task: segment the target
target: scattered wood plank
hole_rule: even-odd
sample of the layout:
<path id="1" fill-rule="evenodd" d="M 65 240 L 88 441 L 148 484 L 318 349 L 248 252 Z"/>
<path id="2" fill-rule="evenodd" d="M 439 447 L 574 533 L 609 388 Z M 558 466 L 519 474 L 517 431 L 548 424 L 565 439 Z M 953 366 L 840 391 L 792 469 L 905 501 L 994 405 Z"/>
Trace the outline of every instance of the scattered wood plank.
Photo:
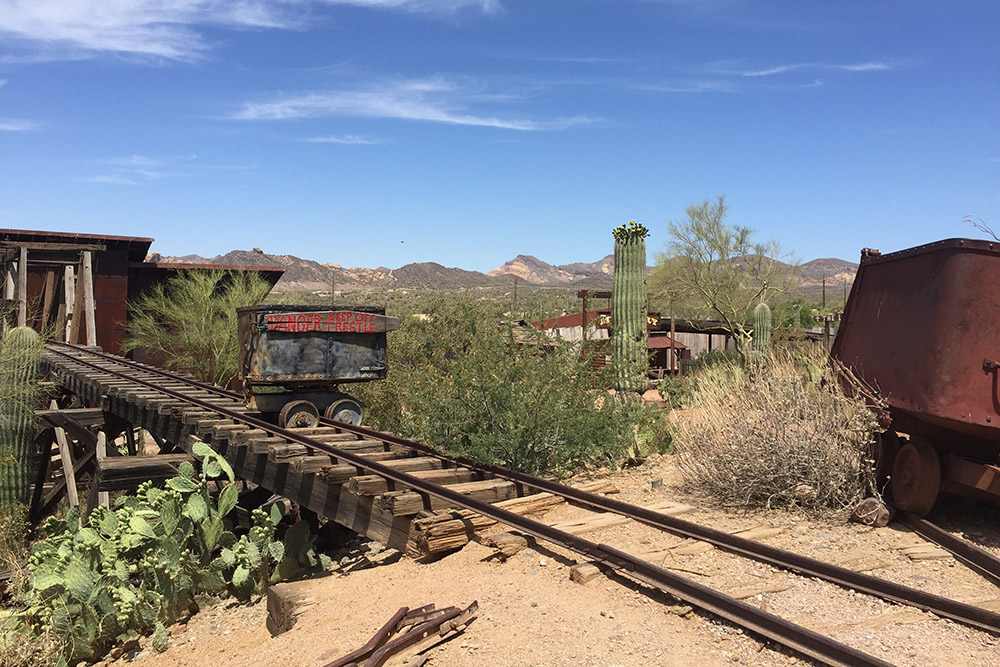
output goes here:
<path id="1" fill-rule="evenodd" d="M 585 584 L 601 575 L 602 571 L 600 567 L 592 563 L 586 562 L 584 563 L 577 563 L 570 568 L 570 579 L 575 582 L 581 584 Z"/>
<path id="2" fill-rule="evenodd" d="M 528 547 L 528 539 L 520 534 L 506 532 L 483 537 L 482 542 L 485 546 L 497 549 L 503 559 L 509 558 Z"/>
<path id="3" fill-rule="evenodd" d="M 753 584 L 739 587 L 727 594 L 736 599 L 742 600 L 765 594 L 781 592 L 793 588 L 793 582 L 786 578 L 778 580 L 771 579 Z"/>
<path id="4" fill-rule="evenodd" d="M 478 531 L 496 524 L 495 520 L 468 510 L 449 510 L 426 517 L 414 519 L 410 540 L 406 546 L 406 552 L 413 557 L 419 557 L 460 548 L 467 544 Z M 546 511 L 565 502 L 564 498 L 548 493 L 540 493 L 497 502 L 495 506 L 520 515 L 530 515 Z M 617 493 L 618 489 L 606 479 L 582 484 L 575 488 L 592 493 Z"/>
<path id="5" fill-rule="evenodd" d="M 267 609 L 266 626 L 272 636 L 277 636 L 291 629 L 304 611 L 317 602 L 316 598 L 310 594 L 316 583 L 312 580 L 305 580 L 293 582 L 283 582 L 269 586 L 266 593 L 267 600 L 266 605 Z"/>
<path id="6" fill-rule="evenodd" d="M 952 554 L 946 550 L 933 544 L 928 542 L 921 541 L 916 543 L 912 543 L 894 547 L 894 549 L 901 552 L 913 561 L 932 560 L 937 560 L 953 558 Z"/>
<path id="7" fill-rule="evenodd" d="M 566 520 L 551 524 L 552 527 L 574 535 L 579 535 L 626 523 L 633 520 L 628 517 L 608 512 L 577 519 Z M 683 514 L 695 510 L 692 506 L 667 500 L 646 507 L 645 509 L 662 513 L 671 516 Z"/>

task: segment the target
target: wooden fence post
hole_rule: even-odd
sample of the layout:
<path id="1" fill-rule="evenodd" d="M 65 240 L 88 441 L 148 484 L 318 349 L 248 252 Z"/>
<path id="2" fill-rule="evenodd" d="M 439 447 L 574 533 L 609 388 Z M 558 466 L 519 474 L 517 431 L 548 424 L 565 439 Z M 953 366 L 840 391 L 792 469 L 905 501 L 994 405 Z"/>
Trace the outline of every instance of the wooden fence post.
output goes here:
<path id="1" fill-rule="evenodd" d="M 84 293 L 87 327 L 87 346 L 97 346 L 96 335 L 96 320 L 93 277 L 92 254 L 90 251 L 83 251 Z"/>
<path id="2" fill-rule="evenodd" d="M 64 281 L 64 299 L 65 305 L 64 338 L 64 342 L 69 343 L 73 342 L 71 338 L 73 332 L 74 314 L 76 313 L 75 306 L 75 290 L 74 267 L 70 265 L 65 266 Z"/>

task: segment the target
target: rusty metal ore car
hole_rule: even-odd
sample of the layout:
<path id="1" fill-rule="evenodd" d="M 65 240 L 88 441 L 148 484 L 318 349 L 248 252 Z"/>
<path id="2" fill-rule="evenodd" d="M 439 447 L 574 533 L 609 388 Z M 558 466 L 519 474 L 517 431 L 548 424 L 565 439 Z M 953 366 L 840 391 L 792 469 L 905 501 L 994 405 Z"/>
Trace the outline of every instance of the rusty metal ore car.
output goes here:
<path id="1" fill-rule="evenodd" d="M 317 424 L 321 413 L 328 418 L 355 424 L 361 424 L 363 410 L 361 402 L 341 391 L 340 384 L 384 379 L 387 373 L 386 356 L 386 332 L 398 328 L 398 320 L 385 316 L 385 308 L 361 306 L 349 307 L 328 307 L 280 305 L 256 305 L 237 309 L 240 352 L 240 368 L 244 391 L 249 407 L 273 418 L 283 427 L 311 427 Z"/>
<path id="2" fill-rule="evenodd" d="M 880 472 L 888 474 L 895 506 L 919 514 L 929 512 L 941 490 L 999 502 L 1000 498 L 1000 393 L 998 386 L 1000 352 L 1000 243 L 965 239 L 949 239 L 885 255 L 865 248 L 831 354 L 879 392 L 889 405 L 876 457 Z"/>

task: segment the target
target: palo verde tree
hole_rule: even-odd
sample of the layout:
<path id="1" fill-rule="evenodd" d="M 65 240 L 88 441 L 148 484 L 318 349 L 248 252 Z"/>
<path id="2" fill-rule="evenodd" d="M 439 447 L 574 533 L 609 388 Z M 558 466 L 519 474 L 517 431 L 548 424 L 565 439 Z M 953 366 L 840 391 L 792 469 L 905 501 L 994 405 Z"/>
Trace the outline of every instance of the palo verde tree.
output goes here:
<path id="1" fill-rule="evenodd" d="M 646 260 L 645 239 L 649 232 L 643 225 L 632 221 L 613 230 L 615 240 L 614 253 L 614 269 L 612 301 L 613 351 L 614 382 L 616 391 L 639 392 L 646 388 L 649 358 L 647 344 Z"/>
<path id="2" fill-rule="evenodd" d="M 225 386 L 238 374 L 237 308 L 260 303 L 268 294 L 271 286 L 255 271 L 182 271 L 164 283 L 155 286 L 130 305 L 130 315 L 126 330 L 126 350 L 144 348 L 159 356 L 166 365 L 194 374 L 199 380 Z"/>
<path id="3" fill-rule="evenodd" d="M 751 327 L 747 325 L 751 310 L 757 305 L 787 291 L 791 284 L 791 272 L 788 265 L 778 259 L 783 255 L 779 244 L 772 240 L 760 243 L 754 241 L 754 229 L 725 223 L 728 208 L 722 195 L 714 202 L 704 201 L 686 208 L 687 220 L 670 222 L 668 228 L 671 239 L 667 251 L 658 256 L 654 277 L 657 284 L 668 283 L 688 295 L 698 317 L 717 320 L 734 339 L 738 351 L 745 359 L 751 343 Z"/>

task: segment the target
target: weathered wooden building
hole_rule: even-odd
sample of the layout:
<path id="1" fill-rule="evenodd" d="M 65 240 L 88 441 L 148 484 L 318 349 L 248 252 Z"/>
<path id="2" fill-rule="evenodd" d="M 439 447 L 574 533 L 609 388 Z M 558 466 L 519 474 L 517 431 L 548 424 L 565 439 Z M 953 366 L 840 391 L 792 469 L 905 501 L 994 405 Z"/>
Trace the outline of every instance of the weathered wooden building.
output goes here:
<path id="1" fill-rule="evenodd" d="M 153 238 L 42 231 L 0 229 L 0 269 L 4 278 L 3 299 L 0 303 L 6 325 L 30 326 L 63 341 L 99 346 L 108 352 L 123 354 L 129 303 L 139 297 L 143 291 L 183 270 L 225 269 L 257 272 L 273 286 L 284 272 L 282 267 L 243 267 L 145 261 Z"/>

